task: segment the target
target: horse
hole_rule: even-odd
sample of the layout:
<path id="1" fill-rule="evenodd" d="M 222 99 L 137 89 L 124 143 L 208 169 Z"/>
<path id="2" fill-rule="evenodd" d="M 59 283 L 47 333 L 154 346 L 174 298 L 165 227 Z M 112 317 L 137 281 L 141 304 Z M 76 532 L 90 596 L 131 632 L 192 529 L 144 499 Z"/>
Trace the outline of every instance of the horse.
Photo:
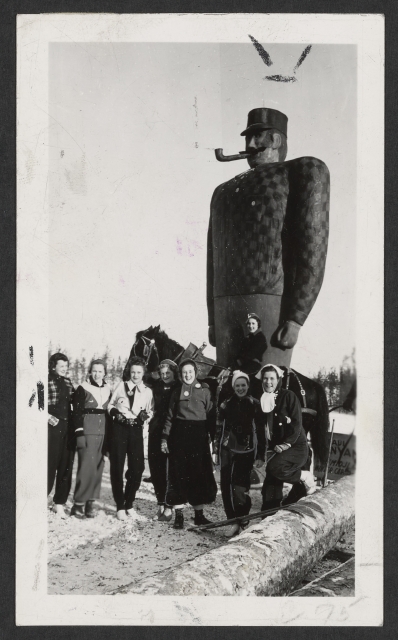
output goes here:
<path id="1" fill-rule="evenodd" d="M 198 349 L 191 344 L 186 350 L 176 341 L 170 338 L 159 326 L 150 326 L 147 330 L 138 331 L 123 373 L 123 380 L 129 379 L 130 362 L 133 357 L 142 357 L 146 363 L 148 376 L 155 372 L 160 362 L 165 359 L 170 359 L 178 364 L 186 357 L 192 357 L 198 364 L 201 374 L 197 376 L 208 384 L 217 404 L 232 394 L 232 388 L 230 384 L 225 384 L 232 372 L 219 365 L 215 361 L 205 357 L 202 352 L 207 343 Z M 292 390 L 299 399 L 302 410 L 303 427 L 306 435 L 310 434 L 311 446 L 315 455 L 323 466 L 327 461 L 329 446 L 329 410 L 326 394 L 321 384 L 288 367 L 281 367 L 284 372 L 282 383 L 282 388 Z M 255 397 L 259 397 L 262 393 L 261 384 L 254 376 L 250 376 L 252 392 Z"/>
<path id="2" fill-rule="evenodd" d="M 160 327 L 160 325 L 154 326 L 151 325 L 148 329 L 138 332 L 123 372 L 123 380 L 129 380 L 130 363 L 133 357 L 139 357 L 145 360 L 147 371 L 147 380 L 156 377 L 151 374 L 155 373 L 160 362 L 166 359 L 170 359 L 177 364 L 186 358 L 190 358 L 194 359 L 198 367 L 198 379 L 205 381 L 210 387 L 213 393 L 216 389 L 220 376 L 226 369 L 217 365 L 215 361 L 203 355 L 203 350 L 207 345 L 205 342 L 199 349 L 191 343 L 186 349 L 177 342 L 169 337 Z"/>

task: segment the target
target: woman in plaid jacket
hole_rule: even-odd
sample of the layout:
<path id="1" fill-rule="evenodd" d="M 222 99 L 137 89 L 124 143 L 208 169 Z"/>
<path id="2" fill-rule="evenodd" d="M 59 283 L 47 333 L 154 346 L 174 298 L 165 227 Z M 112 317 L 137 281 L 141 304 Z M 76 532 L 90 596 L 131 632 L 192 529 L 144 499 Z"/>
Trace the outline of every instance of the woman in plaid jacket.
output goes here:
<path id="1" fill-rule="evenodd" d="M 73 390 L 72 382 L 66 377 L 69 364 L 68 358 L 62 352 L 51 355 L 49 362 L 48 397 L 48 496 L 51 492 L 55 481 L 55 491 L 53 499 L 55 512 L 61 517 L 65 517 L 64 505 L 67 500 L 71 486 L 74 452 L 72 444 L 74 436 L 71 423 L 71 405 Z"/>

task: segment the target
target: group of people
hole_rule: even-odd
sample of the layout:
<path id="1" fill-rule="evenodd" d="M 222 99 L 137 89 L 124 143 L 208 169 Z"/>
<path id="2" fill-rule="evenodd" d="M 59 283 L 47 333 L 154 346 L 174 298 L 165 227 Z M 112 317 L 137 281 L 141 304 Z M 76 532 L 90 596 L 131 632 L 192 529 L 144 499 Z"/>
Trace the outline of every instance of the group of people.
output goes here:
<path id="1" fill-rule="evenodd" d="M 78 456 L 78 467 L 71 515 L 80 518 L 95 516 L 95 501 L 99 498 L 105 456 L 109 456 L 111 484 L 118 520 L 143 519 L 133 505 L 145 468 L 144 451 L 144 430 L 148 427 L 148 463 L 158 505 L 157 517 L 160 522 L 170 522 L 174 516 L 174 529 L 184 529 L 183 507 L 188 504 L 194 508 L 194 524 L 203 525 L 210 522 L 204 514 L 204 507 L 214 502 L 217 494 L 214 466 L 220 467 L 221 493 L 227 519 L 240 518 L 239 523 L 232 523 L 226 532 L 229 537 L 235 535 L 248 523 L 243 519 L 251 511 L 250 478 L 253 467 L 267 467 L 262 493 L 262 511 L 269 511 L 315 491 L 315 482 L 311 472 L 302 470 L 308 459 L 308 444 L 302 425 L 300 402 L 292 391 L 281 389 L 283 371 L 273 363 L 261 367 L 261 359 L 267 345 L 260 331 L 261 321 L 255 314 L 249 314 L 247 321 L 248 335 L 237 358 L 241 368 L 233 371 L 230 396 L 217 408 L 207 384 L 197 378 L 197 366 L 194 360 L 186 359 L 178 365 L 171 360 L 163 360 L 158 366 L 158 380 L 147 381 L 145 360 L 135 357 L 130 361 L 129 380 L 120 382 L 113 392 L 105 381 L 107 364 L 101 359 L 92 360 L 88 379 L 75 390 L 67 376 L 68 358 L 60 352 L 51 356 L 49 364 L 48 434 L 48 495 L 52 490 L 55 479 L 54 511 L 65 518 L 64 505 L 71 489 L 73 458 L 76 449 Z M 256 378 L 261 384 L 261 393 L 250 391 L 254 369 Z M 283 483 L 291 483 L 292 491 L 283 499 Z M 127 457 L 127 472 L 123 477 Z"/>

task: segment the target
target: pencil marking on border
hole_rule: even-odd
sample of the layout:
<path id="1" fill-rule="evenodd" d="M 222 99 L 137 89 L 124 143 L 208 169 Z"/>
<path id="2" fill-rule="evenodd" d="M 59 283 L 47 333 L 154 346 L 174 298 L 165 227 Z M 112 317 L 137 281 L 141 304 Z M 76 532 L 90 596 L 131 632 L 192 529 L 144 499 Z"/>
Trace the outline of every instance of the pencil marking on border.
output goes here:
<path id="1" fill-rule="evenodd" d="M 271 66 L 273 63 L 268 53 L 263 47 L 254 37 L 249 34 L 248 34 L 255 48 L 259 54 L 264 63 L 268 66 Z"/>
<path id="2" fill-rule="evenodd" d="M 294 71 L 294 74 L 298 68 L 299 68 L 306 58 L 310 52 L 312 48 L 312 45 L 308 45 L 304 50 L 301 55 L 293 71 Z"/>

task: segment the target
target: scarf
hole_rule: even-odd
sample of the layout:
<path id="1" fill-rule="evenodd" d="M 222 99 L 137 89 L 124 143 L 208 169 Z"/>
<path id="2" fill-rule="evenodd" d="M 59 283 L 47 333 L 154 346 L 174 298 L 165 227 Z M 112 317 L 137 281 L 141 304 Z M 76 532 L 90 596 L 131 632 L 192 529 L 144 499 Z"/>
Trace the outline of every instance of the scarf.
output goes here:
<path id="1" fill-rule="evenodd" d="M 264 413 L 268 413 L 273 411 L 275 407 L 275 401 L 278 394 L 277 392 L 264 392 L 261 397 L 260 402 L 262 410 Z"/>

